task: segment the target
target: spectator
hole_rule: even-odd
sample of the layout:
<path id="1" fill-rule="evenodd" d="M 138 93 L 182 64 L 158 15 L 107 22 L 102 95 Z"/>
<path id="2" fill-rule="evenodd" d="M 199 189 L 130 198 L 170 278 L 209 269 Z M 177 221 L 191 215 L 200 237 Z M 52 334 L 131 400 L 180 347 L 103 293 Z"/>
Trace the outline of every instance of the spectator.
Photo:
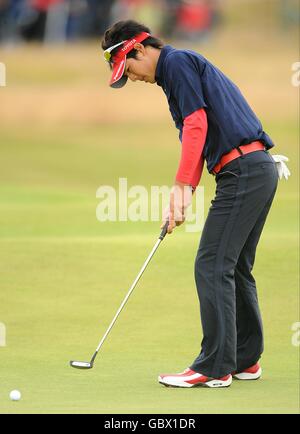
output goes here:
<path id="1" fill-rule="evenodd" d="M 5 39 L 7 34 L 8 29 L 9 13 L 9 0 L 0 0 L 0 41 Z"/>
<path id="2" fill-rule="evenodd" d="M 207 35 L 208 31 L 211 29 L 212 21 L 212 11 L 209 2 L 201 0 L 185 0 L 179 8 L 177 18 L 177 34 L 180 38 L 192 40 L 192 41 L 197 40 L 202 37 Z"/>
<path id="3" fill-rule="evenodd" d="M 66 32 L 68 40 L 73 40 L 78 39 L 82 37 L 86 34 L 88 25 L 88 4 L 87 0 L 67 0 L 68 4 L 68 19 Z"/>
<path id="4" fill-rule="evenodd" d="M 163 23 L 161 31 L 163 37 L 171 38 L 175 35 L 176 26 L 178 11 L 181 5 L 182 1 L 183 0 L 165 0 L 163 3 Z"/>
<path id="5" fill-rule="evenodd" d="M 115 0 L 87 0 L 89 11 L 89 35 L 99 36 L 103 35 L 105 31 L 110 24 L 111 20 L 111 12 L 113 7 L 116 2 Z"/>
<path id="6" fill-rule="evenodd" d="M 28 41 L 37 40 L 42 41 L 44 38 L 46 22 L 47 14 L 47 10 L 51 1 L 57 1 L 55 0 L 26 0 L 22 2 L 18 19 L 18 26 L 21 34 L 24 39 Z"/>

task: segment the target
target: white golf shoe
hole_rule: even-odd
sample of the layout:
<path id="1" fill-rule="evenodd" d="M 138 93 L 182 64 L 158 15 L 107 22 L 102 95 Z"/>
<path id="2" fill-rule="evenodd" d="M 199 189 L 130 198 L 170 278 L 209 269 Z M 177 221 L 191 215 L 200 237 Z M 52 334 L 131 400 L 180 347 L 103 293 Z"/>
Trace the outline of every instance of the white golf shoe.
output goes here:
<path id="1" fill-rule="evenodd" d="M 262 374 L 262 370 L 259 364 L 257 362 L 256 364 L 240 372 L 235 372 L 232 374 L 235 379 L 244 380 L 255 380 L 260 378 Z"/>
<path id="2" fill-rule="evenodd" d="M 227 387 L 231 385 L 232 381 L 232 375 L 230 374 L 224 377 L 218 379 L 205 376 L 192 370 L 188 368 L 181 373 L 177 374 L 163 374 L 159 375 L 158 380 L 160 384 L 167 386 L 188 388 L 195 387 L 208 387 L 212 388 L 223 387 Z"/>

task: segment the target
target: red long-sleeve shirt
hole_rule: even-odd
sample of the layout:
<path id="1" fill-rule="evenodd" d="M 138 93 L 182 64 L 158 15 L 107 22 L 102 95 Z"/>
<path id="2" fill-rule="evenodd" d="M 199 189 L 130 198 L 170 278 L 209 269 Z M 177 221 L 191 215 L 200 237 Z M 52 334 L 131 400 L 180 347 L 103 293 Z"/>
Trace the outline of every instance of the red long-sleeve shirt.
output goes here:
<path id="1" fill-rule="evenodd" d="M 204 109 L 199 109 L 188 116 L 184 119 L 184 123 L 182 137 L 182 147 L 181 158 L 176 176 L 176 181 L 190 185 L 195 189 L 199 183 L 203 170 L 204 161 L 203 154 L 203 150 L 206 139 L 208 126 L 206 113 Z"/>

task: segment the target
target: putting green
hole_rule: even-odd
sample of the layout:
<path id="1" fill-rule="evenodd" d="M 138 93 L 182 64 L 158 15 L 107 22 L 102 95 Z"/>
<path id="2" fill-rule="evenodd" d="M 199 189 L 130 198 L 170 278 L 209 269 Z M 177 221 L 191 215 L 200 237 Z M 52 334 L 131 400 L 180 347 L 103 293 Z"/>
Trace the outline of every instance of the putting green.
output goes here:
<path id="1" fill-rule="evenodd" d="M 297 321 L 298 280 L 297 198 L 296 175 L 287 183 L 282 181 L 257 253 L 255 269 L 265 327 L 265 350 L 262 360 L 263 378 L 255 382 L 234 382 L 230 389 L 222 390 L 184 390 L 165 388 L 157 383 L 157 375 L 161 372 L 182 370 L 193 360 L 200 348 L 201 334 L 198 303 L 193 278 L 193 262 L 200 234 L 186 233 L 183 226 L 163 242 L 103 347 L 93 370 L 86 372 L 74 370 L 67 365 L 70 359 L 89 359 L 159 234 L 159 223 L 99 223 L 94 216 L 97 203 L 95 192 L 108 173 L 114 183 L 125 166 L 130 167 L 129 184 L 138 183 L 144 177 L 148 183 L 155 173 L 155 183 L 159 185 L 167 182 L 170 170 L 166 174 L 155 158 L 159 149 L 145 145 L 136 162 L 129 151 L 128 160 L 116 158 L 109 168 L 105 162 L 114 156 L 115 150 L 101 147 L 87 152 L 84 131 L 77 131 L 71 154 L 68 141 L 61 137 L 43 148 L 29 132 L 22 134 L 7 132 L 10 141 L 2 141 L 2 152 L 7 162 L 17 168 L 13 175 L 7 170 L 1 189 L 1 208 L 0 219 L 1 321 L 6 327 L 7 346 L 0 349 L 2 369 L 0 400 L 1 412 L 77 412 L 121 413 L 148 412 L 184 413 L 245 412 L 298 412 L 298 348 L 292 345 L 292 325 Z M 206 213 L 214 188 L 213 179 L 205 175 Z M 22 391 L 22 401 L 10 403 L 8 395 L 13 388 Z M 291 169 L 295 171 L 296 148 L 288 153 L 292 160 Z M 168 149 L 160 149 L 161 161 L 168 161 Z M 139 131 L 132 132 L 128 126 L 132 138 L 139 138 Z M 175 155 L 170 158 L 169 166 L 177 164 Z M 100 140 L 100 134 L 95 131 L 94 142 Z M 52 142 L 53 138 L 50 133 L 46 141 Z M 35 186 L 35 178 L 39 178 L 39 187 Z"/>

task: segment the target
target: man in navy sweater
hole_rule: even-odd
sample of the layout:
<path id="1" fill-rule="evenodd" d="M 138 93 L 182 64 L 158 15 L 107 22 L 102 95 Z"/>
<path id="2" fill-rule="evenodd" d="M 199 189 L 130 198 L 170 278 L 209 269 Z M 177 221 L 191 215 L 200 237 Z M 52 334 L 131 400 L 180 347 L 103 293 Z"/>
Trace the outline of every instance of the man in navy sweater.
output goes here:
<path id="1" fill-rule="evenodd" d="M 233 377 L 246 380 L 259 379 L 262 371 L 258 362 L 263 351 L 263 331 L 255 281 L 252 273 L 257 245 L 277 188 L 278 175 L 288 177 L 289 172 L 283 156 L 271 156 L 268 152 L 274 145 L 236 85 L 204 57 L 193 51 L 176 49 L 163 43 L 152 35 L 148 28 L 134 21 L 121 21 L 106 31 L 102 44 L 105 58 L 112 70 L 110 86 L 114 88 L 124 87 L 127 80 L 155 83 L 162 88 L 167 97 L 171 114 L 177 128 L 182 145 L 181 157 L 170 199 L 170 204 L 162 225 L 169 220 L 168 233 L 172 232 L 175 227 L 183 223 L 185 211 L 191 202 L 191 197 L 200 180 L 205 160 L 209 172 L 214 176 L 217 184 L 216 195 L 209 210 L 202 234 L 195 262 L 195 278 L 200 304 L 203 338 L 199 355 L 189 367 L 179 374 L 161 374 L 158 378 L 159 382 L 167 386 L 186 387 L 204 386 L 209 387 L 229 387 Z"/>

